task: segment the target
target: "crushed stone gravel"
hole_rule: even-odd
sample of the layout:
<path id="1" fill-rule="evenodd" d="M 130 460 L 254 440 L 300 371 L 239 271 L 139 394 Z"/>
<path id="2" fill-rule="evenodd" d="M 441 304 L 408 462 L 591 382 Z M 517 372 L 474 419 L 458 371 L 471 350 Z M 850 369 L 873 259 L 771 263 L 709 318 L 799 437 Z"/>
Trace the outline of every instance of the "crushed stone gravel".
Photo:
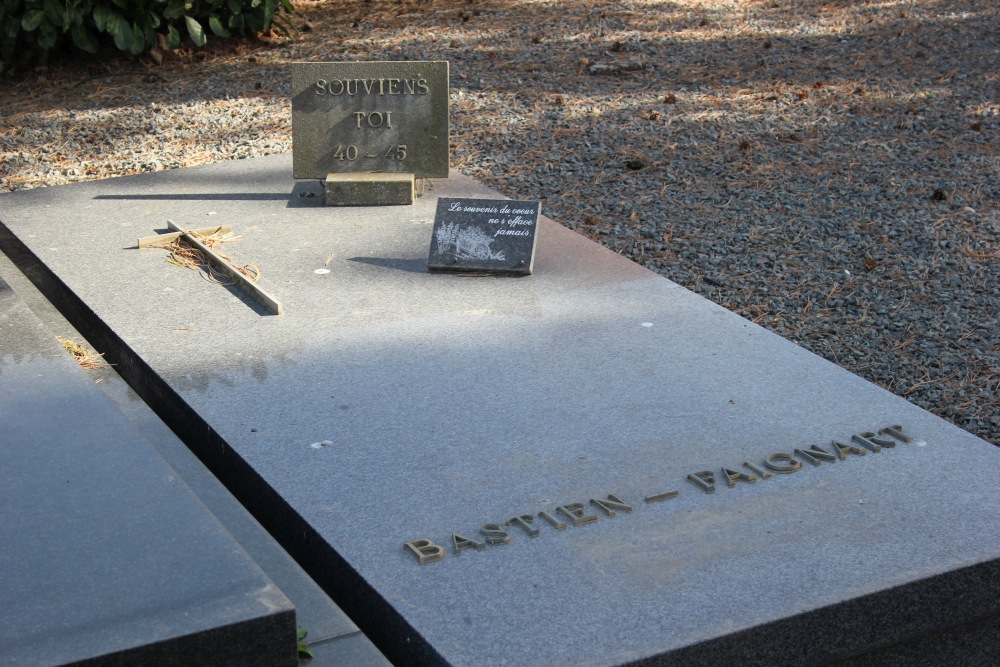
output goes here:
<path id="1" fill-rule="evenodd" d="M 441 59 L 451 61 L 452 166 L 513 198 L 542 200 L 544 213 L 634 260 L 986 439 L 1000 445 L 1000 3 L 990 0 L 917 0 L 849 3 L 826 0 L 376 0 L 298 1 L 300 39 L 214 43 L 205 49 L 174 51 L 160 67 L 147 60 L 77 60 L 52 64 L 21 79 L 0 81 L 0 188 L 16 190 L 291 151 L 289 63 L 297 61 Z"/>

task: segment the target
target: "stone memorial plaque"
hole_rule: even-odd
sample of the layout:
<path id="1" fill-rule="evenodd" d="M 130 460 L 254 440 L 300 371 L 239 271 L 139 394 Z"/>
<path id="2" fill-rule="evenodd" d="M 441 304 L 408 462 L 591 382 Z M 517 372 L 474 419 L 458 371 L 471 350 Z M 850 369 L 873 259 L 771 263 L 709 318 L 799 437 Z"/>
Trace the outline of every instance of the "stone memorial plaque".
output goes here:
<path id="1" fill-rule="evenodd" d="M 295 179 L 324 179 L 331 173 L 377 172 L 412 173 L 417 177 L 446 178 L 449 173 L 449 73 L 447 61 L 428 62 L 380 62 L 292 63 L 293 175 Z"/>
<path id="2" fill-rule="evenodd" d="M 448 198 L 442 197 L 438 199 L 427 267 L 433 271 L 478 271 L 527 274 L 532 273 L 540 202 L 534 201 Z"/>

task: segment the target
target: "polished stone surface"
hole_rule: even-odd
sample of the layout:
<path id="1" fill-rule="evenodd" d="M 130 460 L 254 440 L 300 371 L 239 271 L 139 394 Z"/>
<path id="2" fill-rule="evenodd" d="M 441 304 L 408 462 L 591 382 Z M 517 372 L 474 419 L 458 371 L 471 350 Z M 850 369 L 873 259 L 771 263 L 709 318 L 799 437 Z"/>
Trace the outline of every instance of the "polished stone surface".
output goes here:
<path id="1" fill-rule="evenodd" d="M 100 391 L 12 291 L 0 280 L 0 605 L 0 665 L 56 665 L 85 660 L 98 664 L 219 665 L 222 654 L 244 665 L 295 665 L 295 612 L 291 604 L 150 445 Z"/>
<path id="2" fill-rule="evenodd" d="M 1000 612 L 1000 486 L 1000 450 L 542 217 L 533 276 L 522 279 L 427 273 L 426 262 L 436 197 L 499 197 L 466 178 L 437 181 L 412 207 L 332 209 L 291 181 L 289 155 L 0 196 L 0 244 L 34 269 L 50 295 L 116 357 L 120 371 L 394 662 L 610 665 L 659 658 L 679 665 L 738 659 L 747 664 L 810 664 L 841 660 Z M 232 259 L 261 267 L 261 284 L 285 303 L 285 315 L 268 318 L 239 295 L 166 262 L 162 251 L 134 249 L 134 239 L 164 226 L 167 217 L 191 226 L 232 224 L 245 240 L 226 249 Z M 896 424 L 914 437 L 909 444 L 885 435 L 877 453 L 851 437 Z M 795 449 L 833 451 L 832 440 L 842 443 L 843 460 L 810 463 Z M 446 557 L 420 566 L 406 543 L 443 547 Z M 461 536 L 462 556 L 452 554 L 453 533 Z M 607 502 L 611 493 L 632 510 Z M 532 522 L 502 524 L 525 514 Z M 479 551 L 471 542 L 498 542 Z M 590 500 L 604 500 L 613 517 Z"/>

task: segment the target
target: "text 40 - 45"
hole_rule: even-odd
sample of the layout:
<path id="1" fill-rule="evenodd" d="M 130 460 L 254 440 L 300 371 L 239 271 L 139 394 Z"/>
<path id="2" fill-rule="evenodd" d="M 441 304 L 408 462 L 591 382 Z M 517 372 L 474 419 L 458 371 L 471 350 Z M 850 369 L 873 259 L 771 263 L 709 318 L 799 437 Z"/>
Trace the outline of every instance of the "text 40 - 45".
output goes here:
<path id="1" fill-rule="evenodd" d="M 333 157 L 338 160 L 342 160 L 354 161 L 360 158 L 365 159 L 376 159 L 380 158 L 401 161 L 405 160 L 407 156 L 407 146 L 402 144 L 394 147 L 390 147 L 385 153 L 381 155 L 377 152 L 369 151 L 363 155 L 357 146 L 353 145 L 338 145 Z"/>

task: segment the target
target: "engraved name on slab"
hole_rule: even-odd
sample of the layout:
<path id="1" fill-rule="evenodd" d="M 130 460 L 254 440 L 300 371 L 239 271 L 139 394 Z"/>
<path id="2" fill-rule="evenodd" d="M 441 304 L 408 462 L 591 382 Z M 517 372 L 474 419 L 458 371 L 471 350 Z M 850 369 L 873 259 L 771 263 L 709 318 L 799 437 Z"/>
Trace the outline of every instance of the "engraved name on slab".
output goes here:
<path id="1" fill-rule="evenodd" d="M 684 478 L 698 489 L 706 493 L 714 493 L 719 484 L 734 488 L 740 482 L 751 484 L 760 479 L 773 478 L 773 473 L 790 474 L 804 470 L 806 463 L 814 467 L 880 452 L 900 444 L 923 446 L 925 442 L 905 433 L 901 425 L 892 425 L 875 432 L 864 432 L 852 435 L 849 443 L 833 440 L 826 448 L 815 445 L 793 449 L 793 454 L 778 452 L 767 455 L 759 465 L 747 460 L 739 466 L 723 466 L 717 470 L 703 470 L 690 473 Z M 540 525 L 548 525 L 548 531 L 564 531 L 568 526 L 581 527 L 596 522 L 602 517 L 613 518 L 622 513 L 631 513 L 636 507 L 618 494 L 609 493 L 602 497 L 589 498 L 589 507 L 581 502 L 572 502 L 530 514 L 520 514 L 500 523 L 485 523 L 475 532 L 452 533 L 450 539 L 451 553 L 457 557 L 467 550 L 482 551 L 489 547 L 510 543 L 516 533 L 533 539 L 541 534 Z M 430 538 L 421 538 L 405 542 L 402 547 L 421 564 L 443 560 L 448 554 L 446 547 Z M 675 489 L 647 495 L 644 499 L 647 504 L 675 498 L 681 493 Z"/>

